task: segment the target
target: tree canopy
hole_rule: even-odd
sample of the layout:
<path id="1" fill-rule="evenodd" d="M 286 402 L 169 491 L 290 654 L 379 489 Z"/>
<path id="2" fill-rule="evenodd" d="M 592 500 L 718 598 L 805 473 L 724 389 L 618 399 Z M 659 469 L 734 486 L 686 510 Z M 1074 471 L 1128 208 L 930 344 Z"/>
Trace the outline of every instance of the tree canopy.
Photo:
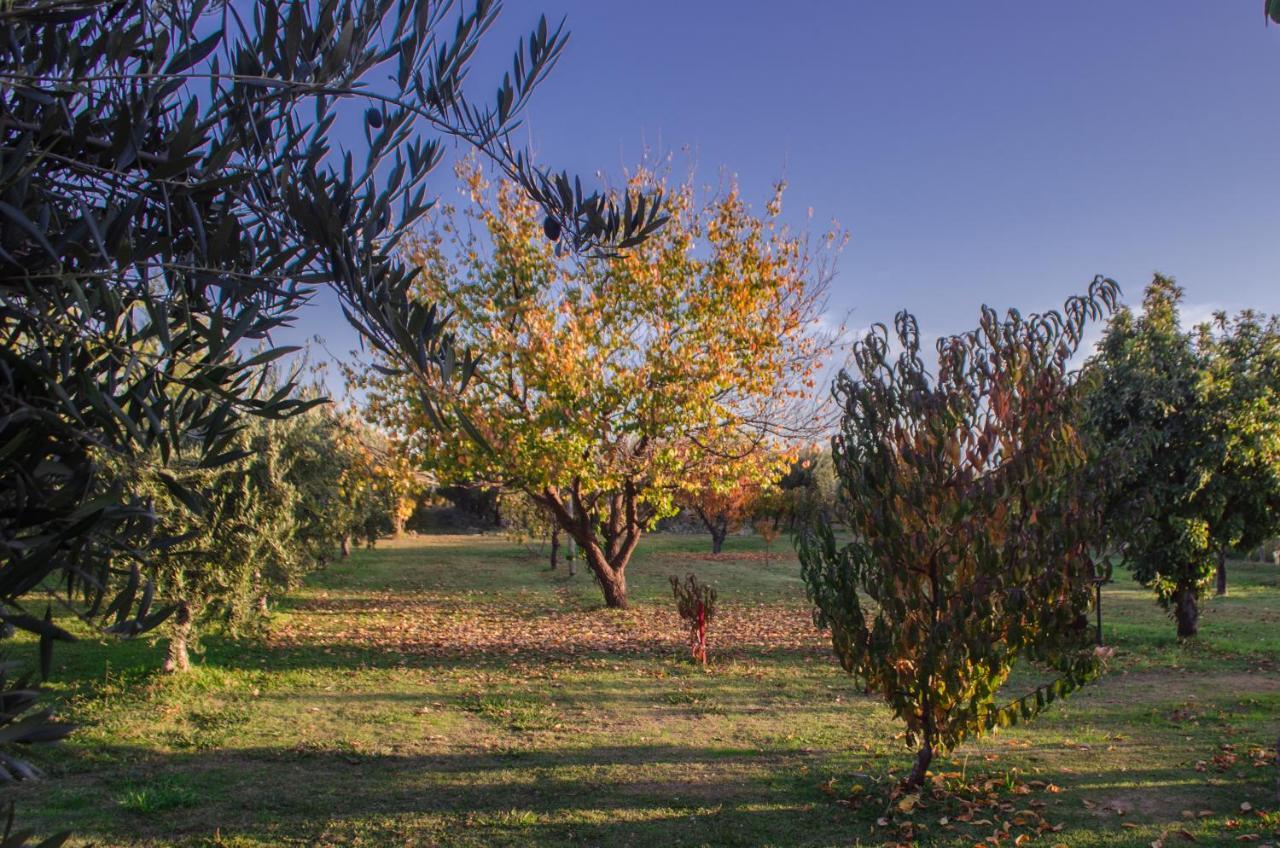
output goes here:
<path id="1" fill-rule="evenodd" d="M 1154 589 L 1160 604 L 1173 612 L 1180 637 L 1194 636 L 1198 632 L 1199 600 L 1228 549 L 1254 546 L 1276 532 L 1280 518 L 1280 322 L 1247 311 L 1232 319 L 1223 314 L 1193 331 L 1181 328 L 1178 308 L 1184 294 L 1172 279 L 1158 275 L 1146 289 L 1141 314 L 1123 308 L 1114 316 L 1090 366 L 1091 378 L 1086 414 L 1096 461 L 1107 468 L 1106 479 L 1112 493 L 1108 525 L 1111 539 L 1121 546 L 1137 580 Z"/>
<path id="2" fill-rule="evenodd" d="M 465 207 L 446 209 L 407 250 L 422 270 L 414 291 L 457 316 L 457 343 L 472 349 L 483 366 L 461 395 L 439 377 L 397 374 L 365 378 L 371 416 L 403 435 L 422 463 L 443 481 L 491 483 L 524 491 L 545 506 L 581 547 L 611 606 L 626 606 L 625 566 L 644 529 L 656 518 L 674 513 L 678 495 L 700 487 L 732 487 L 744 479 L 771 480 L 782 470 L 759 458 L 766 453 L 782 461 L 777 444 L 809 425 L 796 411 L 815 392 L 814 374 L 833 341 L 820 327 L 831 253 L 839 244 L 839 232 L 825 234 L 818 245 L 782 226 L 780 189 L 761 218 L 752 214 L 734 185 L 703 201 L 690 182 L 671 189 L 657 174 L 643 169 L 629 181 L 632 192 L 666 196 L 671 219 L 659 233 L 615 259 L 562 257 L 543 236 L 540 209 L 508 180 L 491 189 L 479 168 L 467 164 L 461 172 L 469 193 Z M 432 410 L 448 406 L 459 412 L 455 421 L 437 419 Z"/>

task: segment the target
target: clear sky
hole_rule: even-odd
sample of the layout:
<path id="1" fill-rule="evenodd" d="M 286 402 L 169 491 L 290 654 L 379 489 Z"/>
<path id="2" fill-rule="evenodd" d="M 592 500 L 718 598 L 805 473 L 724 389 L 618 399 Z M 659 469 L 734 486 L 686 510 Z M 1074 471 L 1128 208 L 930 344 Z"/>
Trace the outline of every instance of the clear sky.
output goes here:
<path id="1" fill-rule="evenodd" d="M 1174 275 L 1187 290 L 1189 318 L 1203 318 L 1212 308 L 1280 310 L 1280 26 L 1264 26 L 1261 0 L 1088 0 L 1078 3 L 978 0 L 964 4 L 875 0 L 759 2 L 748 0 L 650 0 L 644 4 L 597 0 L 509 0 L 472 90 L 488 99 L 491 58 L 504 64 L 513 42 L 545 12 L 553 22 L 565 15 L 572 37 L 561 63 L 531 103 L 525 133 L 544 163 L 588 176 L 599 168 L 616 175 L 637 161 L 644 147 L 693 151 L 700 178 L 713 183 L 720 168 L 736 174 L 746 195 L 761 209 L 773 181 L 786 177 L 788 210 L 814 209 L 816 225 L 834 218 L 852 233 L 834 285 L 833 303 L 856 327 L 890 319 L 900 307 L 915 311 L 929 335 L 971 327 L 981 303 L 1030 311 L 1054 307 L 1100 272 L 1118 280 L 1133 303 L 1154 270 Z M 336 354 L 355 344 L 334 306 L 323 297 L 301 319 L 299 333 L 324 335 Z M 442 168 L 435 188 L 452 193 L 449 170 Z"/>

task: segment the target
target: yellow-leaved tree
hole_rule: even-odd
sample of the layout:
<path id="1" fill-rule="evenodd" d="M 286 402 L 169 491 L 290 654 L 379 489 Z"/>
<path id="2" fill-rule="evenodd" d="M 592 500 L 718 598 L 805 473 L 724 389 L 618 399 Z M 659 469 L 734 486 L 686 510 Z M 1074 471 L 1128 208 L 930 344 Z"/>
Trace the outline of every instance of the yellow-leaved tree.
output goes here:
<path id="1" fill-rule="evenodd" d="M 786 468 L 786 442 L 814 426 L 815 372 L 824 365 L 840 337 L 822 324 L 832 263 L 844 237 L 835 229 L 818 238 L 790 232 L 781 222 L 781 185 L 761 217 L 753 214 L 733 184 L 709 197 L 687 180 L 676 186 L 647 168 L 632 176 L 630 188 L 665 192 L 670 219 L 658 234 L 611 257 L 559 256 L 540 208 L 509 183 L 492 186 L 475 166 L 459 167 L 467 203 L 443 207 L 407 250 L 420 269 L 416 295 L 455 316 L 459 346 L 470 348 L 479 364 L 466 389 L 457 393 L 454 382 L 398 372 L 391 361 L 376 361 L 373 369 L 352 369 L 374 419 L 398 434 L 420 462 L 440 482 L 488 483 L 527 493 L 577 542 L 610 607 L 627 607 L 625 568 L 644 530 L 656 519 L 675 512 L 680 495 L 710 487 L 736 488 L 745 480 L 772 481 Z"/>

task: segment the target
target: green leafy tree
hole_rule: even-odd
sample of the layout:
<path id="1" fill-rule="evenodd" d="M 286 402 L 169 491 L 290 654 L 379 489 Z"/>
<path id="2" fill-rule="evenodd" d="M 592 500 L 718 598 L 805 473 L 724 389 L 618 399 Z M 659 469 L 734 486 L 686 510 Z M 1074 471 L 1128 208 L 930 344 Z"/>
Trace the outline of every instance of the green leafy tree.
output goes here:
<path id="1" fill-rule="evenodd" d="M 160 473 L 145 463 L 125 470 L 127 486 L 135 495 L 148 501 L 158 516 L 158 531 L 170 540 L 163 553 L 151 562 L 156 594 L 174 605 L 164 669 L 173 673 L 189 669 L 189 650 L 201 621 L 217 617 L 233 629 L 253 617 L 269 580 L 287 586 L 311 561 L 299 528 L 301 494 L 290 478 L 292 457 L 286 453 L 285 428 L 295 424 L 256 418 L 237 431 L 231 445 L 240 457 L 215 468 L 171 463 Z M 176 490 L 197 503 L 184 505 L 174 494 Z"/>
<path id="2" fill-rule="evenodd" d="M 1098 277 L 1086 296 L 1069 299 L 1063 313 L 1023 316 L 1012 310 L 1003 318 L 985 307 L 978 329 L 937 341 L 936 377 L 926 369 L 915 319 L 903 311 L 895 320 L 896 351 L 883 324 L 854 346 L 853 373 L 841 372 L 833 391 L 844 413 L 831 450 L 841 495 L 835 512 L 853 539 L 839 544 L 831 521 L 819 513 L 797 538 L 802 568 L 819 626 L 830 628 L 834 651 L 843 667 L 884 698 L 907 727 L 907 741 L 919 750 L 905 785 L 921 786 L 935 752 L 949 750 L 969 736 L 1025 718 L 1085 682 L 1098 668 L 1086 619 L 1099 566 L 1093 553 L 1100 527 L 1102 509 L 1079 434 L 1074 429 L 1076 394 L 1069 364 L 1087 325 L 1112 307 L 1118 290 L 1114 282 Z M 1018 659 L 1034 661 L 1056 671 L 1056 678 L 1004 707 L 994 701 Z"/>
<path id="3" fill-rule="evenodd" d="M 1216 572 L 1217 594 L 1227 593 L 1227 551 L 1254 549 L 1280 530 L 1280 316 L 1267 318 L 1249 309 L 1232 318 L 1217 312 L 1212 321 L 1197 328 L 1197 348 L 1204 361 L 1205 370 L 1197 384 L 1197 398 L 1209 418 L 1207 430 L 1219 442 L 1222 459 L 1218 472 L 1206 483 L 1205 499 L 1216 516 L 1211 522 L 1211 534 L 1218 549 Z"/>
<path id="4" fill-rule="evenodd" d="M 818 515 L 833 517 L 837 495 L 837 482 L 830 450 L 820 446 L 812 446 L 799 454 L 788 471 L 779 482 L 778 487 L 781 491 L 781 507 L 788 525 L 793 529 L 812 523 Z"/>
<path id="5" fill-rule="evenodd" d="M 1090 390 L 1085 414 L 1097 458 L 1107 466 L 1111 500 L 1107 527 L 1140 582 L 1155 590 L 1160 605 L 1172 611 L 1180 638 L 1198 633 L 1200 597 L 1217 572 L 1222 592 L 1226 589 L 1225 553 L 1232 548 L 1254 546 L 1276 532 L 1280 503 L 1280 324 L 1248 311 L 1231 320 L 1223 314 L 1192 332 L 1181 328 L 1178 308 L 1184 294 L 1172 279 L 1158 275 L 1146 290 L 1141 315 L 1123 309 L 1114 316 L 1090 366 Z"/>

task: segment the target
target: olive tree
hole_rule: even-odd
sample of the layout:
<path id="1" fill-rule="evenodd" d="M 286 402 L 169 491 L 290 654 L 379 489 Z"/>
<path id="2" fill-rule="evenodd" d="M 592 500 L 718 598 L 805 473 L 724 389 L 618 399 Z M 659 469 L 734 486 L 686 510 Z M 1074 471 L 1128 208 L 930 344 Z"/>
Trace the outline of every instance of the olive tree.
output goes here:
<path id="1" fill-rule="evenodd" d="M 938 340 L 934 375 L 922 358 L 920 333 L 913 315 L 898 313 L 893 338 L 881 324 L 854 346 L 852 371 L 842 371 L 832 390 L 844 413 L 831 450 L 840 494 L 833 512 L 852 538 L 838 542 L 831 519 L 819 510 L 798 536 L 798 549 L 817 624 L 830 630 L 834 651 L 842 666 L 885 700 L 904 724 L 918 755 L 905 785 L 921 786 L 934 753 L 950 749 L 969 736 L 1028 717 L 1093 676 L 1098 666 L 1087 624 L 1094 579 L 1102 567 L 1094 555 L 1102 512 L 1081 439 L 1074 426 L 1077 395 L 1069 362 L 1079 346 L 1087 323 L 1110 311 L 1117 295 L 1116 283 L 1098 277 L 1087 294 L 1068 300 L 1063 311 L 1025 317 L 1012 310 L 1002 317 L 986 307 L 976 330 Z M 1018 659 L 1032 660 L 1055 671 L 1054 678 L 1002 707 L 995 700 Z"/>
<path id="2" fill-rule="evenodd" d="M 146 508 L 103 486 L 95 458 L 106 452 L 168 461 L 181 453 L 210 468 L 234 458 L 227 452 L 242 413 L 279 416 L 305 409 L 288 380 L 271 394 L 257 391 L 266 365 L 289 351 L 272 345 L 249 356 L 244 349 L 290 323 L 318 285 L 331 287 L 367 343 L 387 354 L 388 367 L 442 371 L 460 380 L 472 365 L 450 348 L 447 322 L 434 306 L 407 294 L 415 271 L 400 259 L 399 241 L 435 201 L 426 186 L 451 137 L 479 150 L 538 204 L 547 231 L 575 250 L 607 252 L 638 243 L 660 223 L 660 203 L 632 193 L 614 200 L 535 166 L 509 139 L 531 94 L 556 63 L 567 34 L 541 20 L 518 49 L 492 100 L 482 106 L 464 85 L 472 58 L 502 8 L 491 0 L 375 0 L 238 4 L 187 0 L 177 2 L 17 0 L 0 15 L 0 77 L 3 83 L 3 164 L 0 174 L 0 422 L 3 562 L 0 567 L 0 618 L 21 627 L 30 620 L 20 599 L 58 570 L 97 597 L 111 581 L 103 563 L 138 545 L 121 534 L 150 524 Z M 332 127 L 354 107 L 364 133 L 359 152 L 335 148 Z"/>
<path id="3" fill-rule="evenodd" d="M 447 323 L 434 307 L 406 296 L 414 272 L 399 261 L 398 240 L 434 202 L 426 186 L 450 138 L 480 150 L 540 205 L 545 231 L 575 250 L 608 253 L 639 242 L 660 223 L 659 201 L 584 192 L 575 180 L 537 168 L 509 139 L 531 94 L 554 66 L 568 35 L 541 20 L 520 44 L 493 97 L 479 101 L 466 81 L 473 57 L 502 8 L 496 0 L 379 0 L 266 2 L 13 0 L 0 11 L 0 463 L 0 625 L 39 633 L 44 670 L 51 641 L 71 636 L 30 606 L 45 598 L 94 620 L 110 610 L 113 633 L 136 634 L 158 625 L 170 609 L 121 610 L 151 598 L 136 569 L 164 550 L 154 537 L 155 513 L 102 473 L 110 462 L 186 463 L 212 470 L 238 459 L 232 444 L 245 414 L 280 417 L 304 410 L 289 381 L 270 394 L 259 392 L 266 364 L 290 352 L 280 346 L 245 352 L 291 322 L 316 287 L 332 287 L 365 340 L 409 371 L 439 369 L 461 382 L 472 364 L 450 349 Z M 364 135 L 354 149 L 335 148 L 333 126 L 354 114 Z M 173 474 L 155 477 L 188 507 L 198 501 Z"/>

